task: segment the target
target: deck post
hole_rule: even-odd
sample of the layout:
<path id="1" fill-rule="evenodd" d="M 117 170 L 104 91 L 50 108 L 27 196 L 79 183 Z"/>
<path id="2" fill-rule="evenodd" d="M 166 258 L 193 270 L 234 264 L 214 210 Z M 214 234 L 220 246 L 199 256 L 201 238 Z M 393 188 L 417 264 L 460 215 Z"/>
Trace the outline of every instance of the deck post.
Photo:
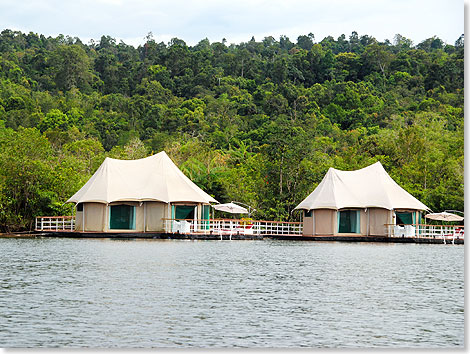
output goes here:
<path id="1" fill-rule="evenodd" d="M 167 214 L 167 221 L 165 226 L 166 230 L 164 231 L 169 232 L 171 232 L 172 231 L 173 223 L 171 212 L 171 205 L 169 201 L 168 203 Z M 170 223 L 168 227 L 168 224 L 168 220 L 170 220 Z"/>
<path id="2" fill-rule="evenodd" d="M 147 214 L 146 216 L 146 211 L 147 207 L 146 209 L 147 203 L 145 202 L 143 202 L 144 214 L 143 229 L 144 234 L 147 230 L 146 229 L 146 220 Z"/>
<path id="3" fill-rule="evenodd" d="M 366 231 L 366 235 L 369 236 L 370 232 L 370 213 L 368 209 L 369 208 L 365 208 L 365 212 L 367 213 L 367 222 Z"/>
<path id="4" fill-rule="evenodd" d="M 316 233 L 315 217 L 315 210 L 312 210 L 312 216 L 313 230 L 313 234 L 315 237 Z M 303 231 L 302 229 L 302 233 L 303 235 Z M 305 218 L 302 219 L 305 220 Z"/>

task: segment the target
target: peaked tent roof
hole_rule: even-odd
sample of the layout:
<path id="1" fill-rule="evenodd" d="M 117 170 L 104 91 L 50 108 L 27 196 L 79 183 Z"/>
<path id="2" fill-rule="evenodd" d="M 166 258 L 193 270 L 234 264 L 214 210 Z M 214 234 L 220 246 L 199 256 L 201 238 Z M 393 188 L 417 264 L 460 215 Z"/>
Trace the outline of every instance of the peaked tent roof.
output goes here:
<path id="1" fill-rule="evenodd" d="M 426 210 L 430 209 L 398 185 L 387 173 L 379 161 L 367 167 L 353 171 L 344 171 L 330 168 L 324 178 L 313 192 L 298 205 L 295 209 L 305 209 L 309 210 L 322 208 L 331 209 L 354 208 L 366 208 L 375 207 L 389 209 L 407 209 Z"/>
<path id="2" fill-rule="evenodd" d="M 118 201 L 147 201 L 152 200 L 166 202 L 193 202 L 208 203 L 217 201 L 201 189 L 182 173 L 164 151 L 152 156 L 135 160 L 120 160 L 107 157 L 98 169 L 85 185 L 67 201 L 76 203 L 87 202 L 93 202 L 108 203 Z"/>

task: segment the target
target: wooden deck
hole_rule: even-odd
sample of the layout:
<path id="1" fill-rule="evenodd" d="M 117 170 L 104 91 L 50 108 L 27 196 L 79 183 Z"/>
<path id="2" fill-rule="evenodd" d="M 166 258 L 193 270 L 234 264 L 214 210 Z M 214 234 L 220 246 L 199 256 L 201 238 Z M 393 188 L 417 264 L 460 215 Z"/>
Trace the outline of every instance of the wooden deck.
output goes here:
<path id="1" fill-rule="evenodd" d="M 127 239 L 175 239 L 198 240 L 255 240 L 270 239 L 300 241 L 330 241 L 353 242 L 421 243 L 434 244 L 464 244 L 464 225 L 407 225 L 403 227 L 399 225 L 387 225 L 389 236 L 371 236 L 350 234 L 303 236 L 303 223 L 299 222 L 265 221 L 261 220 L 214 219 L 204 220 L 186 220 L 164 219 L 164 228 L 167 232 L 114 231 L 100 232 L 76 231 L 74 218 L 70 216 L 63 217 L 36 217 L 36 235 L 47 237 L 94 238 Z"/>
<path id="2" fill-rule="evenodd" d="M 20 238 L 37 237 L 58 237 L 80 239 L 94 238 L 103 239 L 125 240 L 138 239 L 147 240 L 151 239 L 168 240 L 270 240 L 302 241 L 315 242 L 368 242 L 391 243 L 407 243 L 428 244 L 447 244 L 464 245 L 464 239 L 460 238 L 453 239 L 454 241 L 447 239 L 445 243 L 443 239 L 428 237 L 399 237 L 377 236 L 314 236 L 290 235 L 276 235 L 272 234 L 256 235 L 247 235 L 243 234 L 233 235 L 227 234 L 221 235 L 217 234 L 197 233 L 184 234 L 178 233 L 163 233 L 137 232 L 127 233 L 109 232 L 105 233 L 99 232 L 61 232 L 51 231 L 43 232 L 37 231 L 29 234 L 7 235 L 0 235 L 0 238 L 5 237 L 16 237 Z"/>
<path id="3" fill-rule="evenodd" d="M 330 241 L 349 242 L 371 242 L 394 243 L 408 243 L 431 244 L 464 244 L 464 238 L 457 238 L 453 240 L 431 237 L 400 237 L 378 236 L 305 236 L 291 235 L 293 236 L 277 235 L 273 235 L 268 238 L 281 240 L 310 241 Z"/>
<path id="4" fill-rule="evenodd" d="M 38 237 L 60 237 L 81 239 L 90 238 L 124 239 L 152 239 L 197 240 L 263 240 L 265 235 L 245 234 L 231 234 L 187 233 L 172 233 L 150 232 L 127 232 L 123 233 L 117 232 L 84 232 L 76 231 L 72 232 L 68 231 L 35 231 L 34 234 Z"/>

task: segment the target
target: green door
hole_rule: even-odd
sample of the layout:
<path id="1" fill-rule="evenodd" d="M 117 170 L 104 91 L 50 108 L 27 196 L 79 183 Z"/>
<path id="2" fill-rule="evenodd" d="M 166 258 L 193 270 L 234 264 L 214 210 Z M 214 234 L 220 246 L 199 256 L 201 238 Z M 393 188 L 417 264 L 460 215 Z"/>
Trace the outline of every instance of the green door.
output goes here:
<path id="1" fill-rule="evenodd" d="M 131 230 L 135 229 L 135 207 L 128 205 L 111 205 L 110 208 L 110 220 L 109 224 L 111 229 L 126 230 Z"/>
<path id="2" fill-rule="evenodd" d="M 356 210 L 343 210 L 338 212 L 338 233 L 360 233 L 360 211 Z"/>
<path id="3" fill-rule="evenodd" d="M 209 230 L 210 209 L 210 205 L 202 205 L 202 221 L 203 219 L 202 225 L 203 229 Z"/>

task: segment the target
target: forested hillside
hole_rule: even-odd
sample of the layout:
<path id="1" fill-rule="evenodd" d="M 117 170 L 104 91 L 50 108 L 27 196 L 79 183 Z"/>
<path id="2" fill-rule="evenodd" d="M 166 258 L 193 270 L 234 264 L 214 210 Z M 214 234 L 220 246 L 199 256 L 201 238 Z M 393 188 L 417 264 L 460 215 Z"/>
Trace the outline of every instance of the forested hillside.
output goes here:
<path id="1" fill-rule="evenodd" d="M 99 42 L 82 43 L 81 39 L 61 36 L 54 38 L 3 29 L 0 35 L 0 229 L 30 228 L 34 215 L 70 215 L 72 206 L 62 204 L 88 180 L 106 156 L 128 159 L 139 158 L 165 150 L 186 175 L 220 202 L 237 201 L 249 204 L 258 210 L 255 218 L 284 220 L 297 218 L 292 209 L 315 188 L 330 167 L 348 170 L 364 167 L 378 160 L 399 184 L 435 211 L 464 209 L 464 35 L 451 46 L 434 36 L 416 45 L 401 35 L 382 43 L 367 35 L 360 36 L 354 32 L 348 37 L 316 39 L 313 34 L 299 36 L 295 42 L 284 36 L 228 45 L 225 41 L 211 43 L 205 38 L 193 47 L 176 38 L 167 43 L 157 43 L 149 32 L 145 44 L 136 48 L 104 35 Z"/>

